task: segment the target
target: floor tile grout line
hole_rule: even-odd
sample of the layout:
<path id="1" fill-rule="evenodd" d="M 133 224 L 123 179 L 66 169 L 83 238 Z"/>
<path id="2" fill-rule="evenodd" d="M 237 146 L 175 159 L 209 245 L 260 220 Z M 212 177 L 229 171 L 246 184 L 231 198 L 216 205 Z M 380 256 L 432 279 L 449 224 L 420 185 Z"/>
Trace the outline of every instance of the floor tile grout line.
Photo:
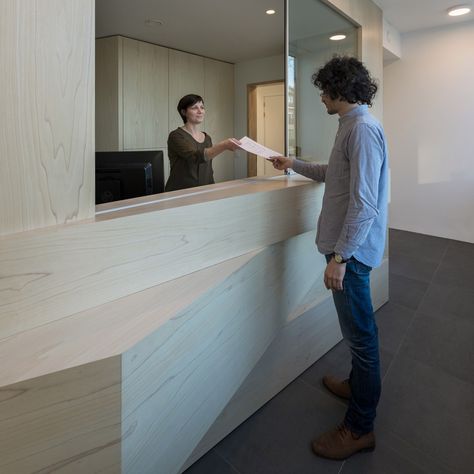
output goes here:
<path id="1" fill-rule="evenodd" d="M 418 304 L 415 310 L 415 317 L 418 316 L 418 311 L 427 295 L 433 282 L 435 277 L 438 272 L 442 262 L 447 253 L 451 243 L 449 240 L 448 243 L 434 272 L 423 295 Z M 409 328 L 408 328 L 406 333 L 405 334 L 407 333 Z M 411 328 L 411 323 L 410 326 Z"/>
<path id="2" fill-rule="evenodd" d="M 382 382 L 386 378 L 395 360 L 398 356 L 402 346 L 405 341 L 409 331 L 414 323 L 416 318 L 423 315 L 430 316 L 420 311 L 420 308 L 422 303 L 426 296 L 431 286 L 434 282 L 434 279 L 453 241 L 451 239 L 447 239 L 448 243 L 443 253 L 435 271 L 430 281 L 427 288 L 422 297 L 417 307 L 414 311 L 414 315 L 412 320 L 406 330 L 402 340 L 399 346 L 396 351 L 394 356 L 388 367 L 386 372 L 382 378 Z M 470 383 L 465 379 L 461 378 L 454 374 L 445 371 L 440 369 L 447 374 L 447 375 L 456 379 L 463 383 Z M 430 365 L 423 361 L 415 359 L 419 362 L 429 367 Z M 395 303 L 399 306 L 405 306 Z"/>
<path id="3" fill-rule="evenodd" d="M 392 244 L 390 236 L 389 237 L 389 259 L 390 257 L 390 252 L 392 252 L 392 256 L 398 256 L 411 257 L 413 254 L 413 249 L 409 249 L 409 251 L 405 250 L 399 251 L 401 250 L 396 249 L 396 244 Z M 432 236 L 427 234 L 422 234 L 414 232 L 408 231 L 402 231 L 397 229 L 389 228 L 389 230 L 396 230 L 405 233 L 410 233 L 422 236 L 423 237 L 433 238 L 442 241 L 447 241 L 448 245 L 449 246 L 453 240 L 445 237 Z M 426 260 L 436 264 L 436 262 L 430 258 L 426 258 Z"/>
<path id="4" fill-rule="evenodd" d="M 411 320 L 403 335 L 402 339 L 397 348 L 392 359 L 392 360 L 387 368 L 387 370 L 382 378 L 382 382 L 386 379 L 394 363 L 400 352 L 401 348 L 405 341 L 408 333 L 412 326 L 416 317 L 417 311 L 412 309 L 414 308 L 410 308 L 413 310 L 413 315 Z M 422 300 L 425 297 L 423 296 Z"/>
<path id="5" fill-rule="evenodd" d="M 414 444 L 393 430 L 389 430 L 391 436 L 396 438 L 402 442 L 410 446 L 410 448 L 418 453 L 423 455 L 427 457 L 435 458 L 426 451 Z M 423 464 L 417 458 L 409 461 L 419 468 L 423 468 Z M 443 464 L 443 467 L 449 470 L 449 474 L 454 474 L 454 471 L 452 471 L 450 466 L 446 465 L 444 461 L 440 460 Z M 401 450 L 391 447 L 392 450 L 399 455 L 404 455 L 399 451 Z M 448 474 L 448 472 L 445 473 Z"/>
<path id="6" fill-rule="evenodd" d="M 447 245 L 431 278 L 423 295 L 414 311 L 413 317 L 410 323 L 406 329 L 403 336 L 401 341 L 387 369 L 387 370 L 382 378 L 382 382 L 387 378 L 394 363 L 397 358 L 411 328 L 418 314 L 418 311 L 422 304 L 426 296 L 429 291 L 435 277 L 443 260 L 446 255 L 451 244 L 448 238 L 448 242 Z"/>
<path id="7" fill-rule="evenodd" d="M 318 393 L 321 393 L 330 398 L 333 399 L 341 405 L 347 407 L 347 403 L 342 400 L 338 397 L 334 395 L 331 395 L 327 389 L 323 389 L 323 387 L 316 386 L 310 383 L 303 379 L 300 379 L 304 384 L 314 390 L 318 391 Z"/>
<path id="8" fill-rule="evenodd" d="M 415 318 L 416 312 L 414 312 L 412 320 L 407 328 L 403 337 L 399 345 L 396 350 L 392 359 L 388 366 L 386 371 L 384 375 L 381 380 L 383 384 L 383 382 L 387 377 L 388 376 L 395 361 L 406 338 L 406 336 L 413 323 Z"/>
<path id="9" fill-rule="evenodd" d="M 236 474 L 243 474 L 225 457 L 216 449 L 214 447 L 214 450 L 215 454 L 227 464 L 234 470 Z"/>
<path id="10" fill-rule="evenodd" d="M 430 282 L 429 280 L 429 285 L 431 285 L 434 281 L 434 279 L 439 270 L 440 267 L 448 251 L 450 246 L 451 246 L 452 242 L 449 240 L 447 245 L 441 258 L 432 276 Z"/>

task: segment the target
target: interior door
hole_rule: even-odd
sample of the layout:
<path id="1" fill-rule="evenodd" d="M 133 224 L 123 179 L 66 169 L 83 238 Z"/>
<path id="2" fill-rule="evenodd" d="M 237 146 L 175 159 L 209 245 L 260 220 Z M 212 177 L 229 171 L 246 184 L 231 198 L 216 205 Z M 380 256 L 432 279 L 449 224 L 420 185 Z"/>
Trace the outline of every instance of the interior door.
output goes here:
<path id="1" fill-rule="evenodd" d="M 274 150 L 280 154 L 284 154 L 285 131 L 284 118 L 284 110 L 285 104 L 283 83 L 275 83 L 277 84 L 262 85 L 257 87 L 257 141 L 262 144 Z M 257 157 L 257 176 L 271 176 L 284 174 L 282 171 L 275 170 L 270 162 L 261 157 Z"/>

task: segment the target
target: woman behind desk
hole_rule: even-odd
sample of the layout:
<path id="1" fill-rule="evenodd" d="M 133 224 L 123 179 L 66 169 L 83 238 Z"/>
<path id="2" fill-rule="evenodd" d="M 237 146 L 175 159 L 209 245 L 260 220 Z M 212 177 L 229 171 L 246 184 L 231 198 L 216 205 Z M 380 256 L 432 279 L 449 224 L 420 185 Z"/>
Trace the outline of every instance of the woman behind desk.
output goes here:
<path id="1" fill-rule="evenodd" d="M 165 187 L 165 191 L 169 191 L 210 184 L 214 184 L 212 161 L 215 157 L 227 150 L 232 151 L 238 148 L 239 142 L 233 138 L 227 139 L 213 146 L 211 138 L 208 134 L 199 130 L 205 114 L 203 99 L 198 95 L 190 94 L 181 98 L 178 104 L 177 109 L 183 121 L 184 125 L 171 132 L 168 138 L 168 152 L 170 163 L 170 175 Z"/>

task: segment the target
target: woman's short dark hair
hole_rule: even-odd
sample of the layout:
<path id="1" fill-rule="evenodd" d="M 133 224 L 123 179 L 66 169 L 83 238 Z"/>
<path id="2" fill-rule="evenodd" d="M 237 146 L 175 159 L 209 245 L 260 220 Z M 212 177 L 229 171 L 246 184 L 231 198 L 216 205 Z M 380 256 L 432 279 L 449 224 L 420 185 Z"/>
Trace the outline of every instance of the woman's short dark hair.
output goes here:
<path id="1" fill-rule="evenodd" d="M 181 98 L 177 106 L 177 108 L 178 112 L 184 123 L 188 122 L 187 121 L 185 113 L 187 108 L 191 107 L 197 103 L 200 102 L 204 103 L 203 99 L 201 96 L 194 94 L 188 94 Z"/>
<path id="2" fill-rule="evenodd" d="M 356 58 L 347 56 L 335 56 L 315 73 L 312 77 L 312 83 L 333 100 L 340 98 L 340 99 L 352 104 L 366 104 L 370 107 L 378 88 L 377 84 L 361 61 Z"/>

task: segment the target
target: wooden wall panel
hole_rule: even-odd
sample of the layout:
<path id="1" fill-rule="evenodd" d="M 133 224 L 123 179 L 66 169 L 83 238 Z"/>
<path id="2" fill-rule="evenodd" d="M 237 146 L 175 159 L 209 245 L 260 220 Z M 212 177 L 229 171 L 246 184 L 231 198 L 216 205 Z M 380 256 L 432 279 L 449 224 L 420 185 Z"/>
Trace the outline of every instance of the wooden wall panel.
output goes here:
<path id="1" fill-rule="evenodd" d="M 206 109 L 205 122 L 205 131 L 210 134 L 214 144 L 229 137 L 233 137 L 234 133 L 234 65 L 205 58 L 204 61 L 204 70 L 205 74 L 204 83 L 204 97 Z M 234 153 L 227 151 L 217 157 L 213 161 L 214 176 L 216 182 L 220 182 L 234 179 Z"/>
<path id="2" fill-rule="evenodd" d="M 220 284 L 223 280 L 243 266 L 255 255 L 254 251 L 241 256 L 170 281 L 70 316 L 50 322 L 1 340 L 0 345 L 0 360 L 10 360 L 9 364 L 0 364 L 0 386 L 13 384 L 108 358 L 125 352 L 161 327 L 177 313 L 183 311 L 210 289 Z"/>
<path id="3" fill-rule="evenodd" d="M 327 291 L 325 297 L 315 306 L 308 309 L 295 320 L 282 327 L 252 370 L 236 390 L 232 398 L 221 412 L 216 414 L 215 420 L 199 442 L 190 456 L 182 466 L 179 472 L 183 471 L 195 462 L 227 435 L 295 379 L 295 373 L 302 373 L 342 339 L 333 301 L 330 295 Z"/>
<path id="4" fill-rule="evenodd" d="M 121 468 L 120 463 L 121 441 L 121 356 L 83 366 L 6 386 L 1 386 L 0 393 L 0 473 L 24 474 L 53 472 L 58 474 L 65 473 L 119 473 Z"/>
<path id="5" fill-rule="evenodd" d="M 70 315 L 179 277 L 306 231 L 312 228 L 320 205 L 323 187 L 303 179 L 289 181 L 229 183 L 229 192 L 245 189 L 251 193 L 199 204 L 200 196 L 196 196 L 195 205 L 145 212 L 133 208 L 110 219 L 24 233 L 21 238 L 3 238 L 0 249 L 0 265 L 3 277 L 0 281 L 3 303 L 0 307 L 0 339 L 8 336 Z M 274 190 L 264 192 L 265 188 Z"/>
<path id="6" fill-rule="evenodd" d="M 276 362 L 274 351 L 265 366 L 252 381 L 247 404 L 230 406 L 229 403 L 249 376 L 267 355 L 274 342 L 280 340 L 289 323 L 288 317 L 317 279 L 321 287 L 325 261 L 314 247 L 313 231 L 265 248 L 243 266 L 184 310 L 179 312 L 163 326 L 123 355 L 123 377 L 124 432 L 133 430 L 133 434 L 124 439 L 123 468 L 126 473 L 178 473 L 186 460 L 222 412 L 229 410 L 235 418 L 224 425 L 228 433 L 294 378 L 295 370 L 299 373 L 327 351 L 341 338 L 332 304 L 329 311 L 320 311 L 304 324 L 306 331 L 292 330 L 278 345 L 280 351 Z M 300 343 L 305 338 L 315 346 L 310 353 L 301 350 Z M 331 299 L 330 293 L 326 291 L 324 298 Z M 273 369 L 280 362 L 278 373 Z"/>
<path id="7" fill-rule="evenodd" d="M 169 130 L 171 131 L 184 124 L 183 123 L 177 111 L 177 105 L 182 96 L 189 94 L 196 94 L 202 96 L 205 100 L 204 77 L 204 58 L 200 56 L 195 55 L 175 50 L 169 50 Z"/>
<path id="8" fill-rule="evenodd" d="M 334 345 L 341 337 L 330 292 L 323 288 L 324 259 L 316 250 L 313 230 L 286 240 L 85 312 L 24 332 L 1 342 L 0 353 L 20 368 L 24 380 L 0 387 L 0 431 L 12 435 L 7 439 L 0 439 L 0 468 L 20 474 L 42 469 L 62 473 L 149 473 L 176 474 L 188 466 L 266 402 Z M 13 380 L 16 374 L 3 367 L 0 381 Z M 376 286 L 374 300 L 381 302 Z"/>
<path id="9" fill-rule="evenodd" d="M 155 149 L 166 147 L 169 130 L 168 123 L 168 49 L 148 43 L 127 38 L 123 38 L 123 118 L 124 150 Z"/>
<path id="10" fill-rule="evenodd" d="M 122 109 L 123 105 L 122 94 L 122 37 L 114 36 L 114 37 L 98 39 L 95 43 L 96 47 L 96 66 L 95 71 L 96 75 L 95 86 L 96 88 L 95 97 L 96 129 L 95 127 L 96 147 L 96 151 L 116 151 L 123 150 L 123 116 Z"/>
<path id="11" fill-rule="evenodd" d="M 167 139 L 169 132 L 183 124 L 176 110 L 177 103 L 182 96 L 189 93 L 198 93 L 204 97 L 207 111 L 203 129 L 210 134 L 214 143 L 233 136 L 234 67 L 230 64 L 120 36 L 96 39 L 97 64 L 96 69 L 96 87 L 97 91 L 96 104 L 96 151 L 163 149 L 165 153 L 164 166 L 165 182 L 169 175 L 169 161 L 167 155 Z M 214 164 L 216 182 L 234 179 L 234 157 L 232 152 L 224 152 Z"/>
<path id="12" fill-rule="evenodd" d="M 39 2 L 28 0 L 5 0 L 0 3 L 0 84 L 0 102 L 2 106 L 0 125 L 0 235 L 61 223 L 92 216 L 94 209 L 94 0 L 46 0 Z"/>

